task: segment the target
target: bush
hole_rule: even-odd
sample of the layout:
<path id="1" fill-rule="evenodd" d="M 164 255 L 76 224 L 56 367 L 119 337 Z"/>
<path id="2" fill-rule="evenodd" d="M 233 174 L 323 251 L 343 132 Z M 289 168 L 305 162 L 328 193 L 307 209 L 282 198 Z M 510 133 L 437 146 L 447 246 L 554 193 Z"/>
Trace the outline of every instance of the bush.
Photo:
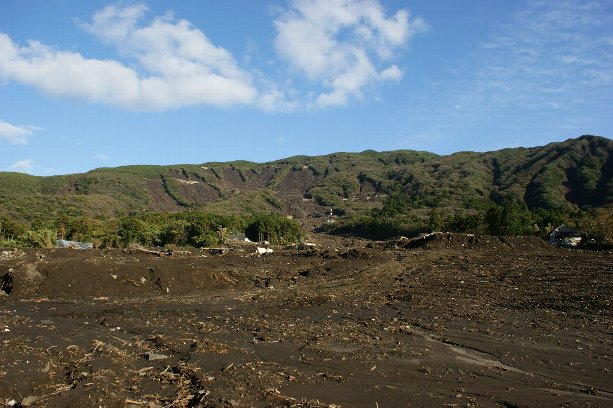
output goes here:
<path id="1" fill-rule="evenodd" d="M 578 222 L 579 229 L 588 234 L 589 238 L 593 239 L 598 243 L 609 242 L 613 242 L 613 208 L 602 208 L 594 210 L 589 213 L 584 213 L 580 218 Z"/>
<path id="2" fill-rule="evenodd" d="M 330 207 L 334 207 L 340 204 L 342 201 L 339 196 L 326 190 L 325 188 L 319 187 L 315 187 L 309 190 L 308 195 L 316 201 L 318 205 L 323 206 Z"/>
<path id="3" fill-rule="evenodd" d="M 40 230 L 30 230 L 25 233 L 20 239 L 23 245 L 28 247 L 45 248 L 53 248 L 55 245 L 55 231 L 48 229 L 42 229 Z"/>
<path id="4" fill-rule="evenodd" d="M 278 209 L 282 209 L 283 206 L 281 202 L 271 193 L 267 193 L 263 195 L 265 201 L 269 203 L 272 206 Z"/>

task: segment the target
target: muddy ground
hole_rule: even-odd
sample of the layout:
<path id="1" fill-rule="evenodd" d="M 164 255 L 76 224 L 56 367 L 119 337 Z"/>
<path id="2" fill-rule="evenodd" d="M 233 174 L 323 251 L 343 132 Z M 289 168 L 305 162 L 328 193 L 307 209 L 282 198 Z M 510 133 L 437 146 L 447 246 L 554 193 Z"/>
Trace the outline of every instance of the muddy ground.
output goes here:
<path id="1" fill-rule="evenodd" d="M 163 257 L 138 252 L 55 250 L 0 251 L 0 406 L 83 407 L 396 407 L 405 406 L 460 407 L 613 407 L 613 253 L 553 248 L 538 239 L 479 237 L 440 234 L 421 241 L 374 243 L 315 236 L 316 249 L 276 249 L 273 254 L 257 258 L 248 247 L 225 252 L 200 250 Z"/>

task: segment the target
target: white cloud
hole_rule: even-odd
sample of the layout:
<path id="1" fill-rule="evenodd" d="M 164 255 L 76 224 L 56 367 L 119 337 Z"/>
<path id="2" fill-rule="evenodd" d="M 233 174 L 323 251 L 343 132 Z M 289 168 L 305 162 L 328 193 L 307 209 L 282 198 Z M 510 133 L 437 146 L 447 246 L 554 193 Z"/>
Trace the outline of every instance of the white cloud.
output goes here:
<path id="1" fill-rule="evenodd" d="M 118 48 L 123 55 L 135 58 L 136 65 L 125 65 L 118 61 L 87 58 L 78 53 L 58 50 L 31 40 L 25 48 L 15 44 L 7 34 L 0 34 L 0 77 L 32 85 L 52 95 L 72 97 L 113 105 L 135 110 L 161 110 L 201 104 L 224 106 L 255 103 L 258 95 L 249 75 L 238 67 L 231 54 L 223 48 L 214 46 L 203 33 L 184 20 L 175 21 L 171 16 L 157 17 L 149 25 L 138 25 L 147 9 L 141 5 L 124 7 L 108 6 L 95 14 L 91 24 L 80 24 L 88 31 L 107 43 Z"/>
<path id="2" fill-rule="evenodd" d="M 35 126 L 24 126 L 14 125 L 10 123 L 6 122 L 0 120 L 0 138 L 14 144 L 26 144 L 29 137 L 33 135 L 35 131 L 40 130 L 40 128 Z"/>
<path id="3" fill-rule="evenodd" d="M 403 73 L 401 69 L 396 65 L 395 64 L 383 70 L 380 74 L 380 78 L 384 80 L 391 80 L 398 81 L 403 78 Z"/>
<path id="4" fill-rule="evenodd" d="M 389 18 L 378 0 L 293 0 L 292 8 L 274 22 L 277 31 L 275 46 L 279 54 L 308 79 L 322 84 L 327 90 L 318 95 L 315 102 L 318 107 L 345 105 L 351 97 L 360 97 L 364 88 L 379 81 L 400 79 L 403 73 L 398 66 L 394 65 L 381 69 L 376 66 L 393 58 L 396 50 L 405 46 L 412 35 L 427 28 L 426 23 L 419 18 L 409 22 L 408 10 L 399 10 Z"/>
<path id="5" fill-rule="evenodd" d="M 270 112 L 288 112 L 296 110 L 300 104 L 296 101 L 288 100 L 287 95 L 274 86 L 270 89 L 261 93 L 256 103 L 256 106 L 265 111 Z"/>
<path id="6" fill-rule="evenodd" d="M 462 149 L 493 150 L 500 146 L 493 142 L 496 138 L 505 138 L 507 145 L 534 145 L 553 135 L 575 136 L 588 133 L 598 134 L 602 123 L 609 123 L 613 104 L 613 28 L 613 3 L 589 0 L 563 0 L 557 1 L 527 0 L 516 4 L 514 12 L 489 34 L 486 41 L 462 60 L 453 61 L 454 75 L 448 79 L 432 83 L 423 93 L 411 95 L 415 99 L 407 116 L 411 118 L 411 126 L 406 129 L 407 134 L 415 135 L 416 129 L 441 135 L 436 151 L 449 153 L 449 148 L 461 138 L 467 139 Z"/>
<path id="7" fill-rule="evenodd" d="M 275 83 L 255 69 L 249 71 L 239 66 L 231 52 L 212 43 L 206 35 L 187 20 L 175 18 L 172 13 L 148 19 L 148 8 L 141 4 L 107 6 L 95 13 L 89 22 L 77 22 L 80 27 L 117 51 L 120 59 L 100 59 L 33 41 L 18 45 L 8 34 L 0 33 L 0 81 L 14 81 L 29 85 L 54 96 L 72 98 L 139 111 L 158 111 L 196 105 L 229 106 L 251 106 L 268 111 L 290 111 L 299 107 L 299 101 L 308 98 L 307 105 L 314 104 L 319 107 L 345 105 L 352 98 L 361 98 L 365 88 L 384 81 L 399 81 L 403 74 L 401 68 L 390 61 L 395 58 L 398 50 L 406 46 L 412 35 L 428 27 L 422 19 L 409 20 L 409 12 L 403 9 L 389 15 L 378 0 L 293 0 L 274 22 L 277 32 L 274 42 L 278 54 L 294 68 L 294 72 L 308 79 L 310 88 L 298 93 L 290 77 Z"/>
<path id="8" fill-rule="evenodd" d="M 81 27 L 106 40 L 109 42 L 120 43 L 129 36 L 130 32 L 133 31 L 136 24 L 144 15 L 148 9 L 144 4 L 136 4 L 129 6 L 122 7 L 120 6 L 110 5 L 94 14 L 92 24 L 82 23 Z"/>
<path id="9" fill-rule="evenodd" d="M 11 164 L 10 170 L 23 173 L 30 173 L 32 169 L 33 165 L 33 160 L 31 159 L 27 159 L 16 162 L 12 166 Z"/>
<path id="10" fill-rule="evenodd" d="M 92 157 L 97 160 L 104 161 L 109 160 L 110 157 L 108 155 L 104 154 L 97 154 Z"/>
<path id="11" fill-rule="evenodd" d="M 477 94 L 493 103 L 503 103 L 531 109 L 569 107 L 580 101 L 581 95 L 592 93 L 594 98 L 602 94 L 603 86 L 613 86 L 613 45 L 609 41 L 613 18 L 611 7 L 603 2 L 587 0 L 569 0 L 553 2 L 533 0 L 515 14 L 510 23 L 505 26 L 484 45 L 479 56 L 475 58 L 480 64 L 477 74 L 479 82 L 476 88 Z"/>

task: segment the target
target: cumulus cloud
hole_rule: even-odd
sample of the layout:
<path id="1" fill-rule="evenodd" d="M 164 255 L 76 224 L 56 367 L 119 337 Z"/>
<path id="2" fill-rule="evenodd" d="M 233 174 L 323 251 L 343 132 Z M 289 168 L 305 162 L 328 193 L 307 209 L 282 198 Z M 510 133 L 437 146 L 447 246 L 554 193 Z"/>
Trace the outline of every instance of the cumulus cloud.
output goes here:
<path id="1" fill-rule="evenodd" d="M 29 137 L 32 136 L 35 131 L 40 130 L 40 128 L 33 126 L 22 126 L 16 125 L 0 120 L 0 139 L 3 139 L 13 144 L 26 144 Z"/>
<path id="2" fill-rule="evenodd" d="M 12 165 L 11 164 L 10 170 L 17 172 L 26 173 L 30 173 L 32 170 L 33 164 L 33 160 L 31 159 L 26 159 L 17 162 Z"/>
<path id="3" fill-rule="evenodd" d="M 64 50 L 33 40 L 23 44 L 16 43 L 9 35 L 0 32 L 0 81 L 15 81 L 32 86 L 52 95 L 105 104 L 136 111 L 158 111 L 196 105 L 229 106 L 250 106 L 269 111 L 289 111 L 298 108 L 306 98 L 285 85 L 293 82 L 290 77 L 278 83 L 255 70 L 250 71 L 239 66 L 231 52 L 215 44 L 200 30 L 186 20 L 175 18 L 171 12 L 149 19 L 146 5 L 120 3 L 107 6 L 95 13 L 89 22 L 77 22 L 81 28 L 118 52 L 118 59 L 101 59 L 89 57 L 74 51 Z M 411 36 L 427 27 L 422 19 L 409 20 L 408 10 L 400 10 L 389 16 L 378 0 L 293 0 L 274 22 L 277 32 L 274 42 L 278 54 L 294 68 L 293 72 L 308 80 L 313 90 L 304 91 L 309 101 L 320 107 L 345 105 L 351 98 L 361 97 L 365 87 L 385 81 L 399 81 L 403 75 L 402 68 L 392 63 L 399 49 L 406 46 Z"/>
<path id="4" fill-rule="evenodd" d="M 108 155 L 104 154 L 97 154 L 92 157 L 97 160 L 104 161 L 108 160 L 110 157 Z"/>
<path id="5" fill-rule="evenodd" d="M 161 110 L 201 104 L 224 106 L 255 103 L 258 92 L 252 84 L 249 74 L 240 69 L 228 51 L 212 44 L 204 34 L 185 20 L 176 20 L 170 15 L 154 18 L 149 24 L 139 25 L 147 9 L 144 5 L 128 6 L 108 6 L 95 14 L 91 23 L 80 25 L 85 29 L 108 44 L 118 48 L 125 56 L 135 58 L 136 64 L 127 66 L 118 61 L 87 58 L 78 53 L 58 50 L 33 40 L 23 47 L 14 43 L 8 35 L 0 33 L 0 78 L 26 83 L 53 95 L 73 97 L 122 107 L 135 110 Z"/>
<path id="6" fill-rule="evenodd" d="M 409 21 L 409 14 L 407 10 L 400 10 L 388 17 L 378 0 L 294 0 L 290 9 L 274 22 L 277 32 L 274 45 L 280 56 L 310 80 L 321 83 L 327 89 L 316 97 L 315 104 L 320 107 L 346 105 L 350 97 L 360 97 L 364 88 L 379 81 L 398 80 L 402 77 L 402 70 L 396 65 L 385 66 L 394 56 L 395 51 L 407 45 L 408 41 L 413 34 L 427 29 L 427 24 L 419 18 Z"/>
<path id="7" fill-rule="evenodd" d="M 396 65 L 393 65 L 389 67 L 380 72 L 380 78 L 384 80 L 393 80 L 397 81 L 403 78 L 403 73 L 401 69 Z"/>

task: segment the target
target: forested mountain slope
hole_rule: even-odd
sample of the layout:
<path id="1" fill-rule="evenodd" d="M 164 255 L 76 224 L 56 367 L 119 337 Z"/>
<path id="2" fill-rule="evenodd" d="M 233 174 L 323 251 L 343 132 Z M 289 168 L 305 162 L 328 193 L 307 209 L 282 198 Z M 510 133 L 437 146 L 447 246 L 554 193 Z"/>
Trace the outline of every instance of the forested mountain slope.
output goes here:
<path id="1" fill-rule="evenodd" d="M 317 157 L 298 156 L 267 163 L 237 162 L 163 166 L 132 166 L 96 169 L 83 174 L 43 177 L 8 172 L 0 173 L 0 214 L 21 220 L 46 219 L 59 215 L 116 216 L 147 211 L 175 212 L 180 211 L 207 211 L 237 214 L 257 212 L 275 212 L 301 218 L 317 217 L 331 209 L 359 212 L 378 206 L 387 194 L 405 195 L 413 208 L 480 208 L 510 199 L 522 201 L 530 208 L 563 209 L 599 207 L 613 204 L 613 140 L 596 136 L 583 136 L 560 143 L 552 143 L 541 147 L 505 149 L 486 153 L 461 152 L 446 156 L 407 150 L 386 152 L 336 153 Z"/>

